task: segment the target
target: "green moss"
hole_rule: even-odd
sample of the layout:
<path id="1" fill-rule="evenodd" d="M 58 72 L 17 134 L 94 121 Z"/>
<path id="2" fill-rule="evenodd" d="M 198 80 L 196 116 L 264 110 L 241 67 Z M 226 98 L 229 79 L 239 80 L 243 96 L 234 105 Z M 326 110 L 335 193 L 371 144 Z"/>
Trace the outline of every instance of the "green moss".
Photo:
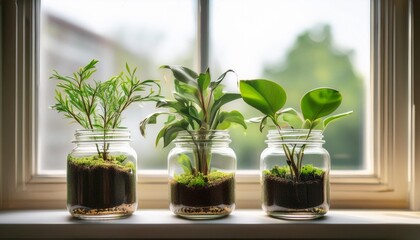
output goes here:
<path id="1" fill-rule="evenodd" d="M 174 176 L 175 181 L 179 183 L 180 184 L 186 185 L 190 187 L 202 187 L 216 184 L 228 178 L 229 178 L 233 177 L 233 173 L 226 173 L 218 171 L 213 171 L 206 176 L 201 173 L 198 173 L 195 177 L 193 174 L 189 173 L 185 173 L 178 175 Z"/>
<path id="2" fill-rule="evenodd" d="M 127 170 L 131 170 L 136 171 L 135 166 L 133 162 L 129 161 L 125 163 L 123 162 L 127 159 L 126 155 L 111 156 L 110 155 L 109 160 L 105 160 L 101 157 L 97 155 L 79 158 L 68 155 L 68 162 L 70 162 L 76 165 L 79 165 L 89 167 L 114 167 L 127 171 Z"/>
<path id="3" fill-rule="evenodd" d="M 321 169 L 317 168 L 310 164 L 306 165 L 304 165 L 301 169 L 301 174 L 304 175 L 315 175 L 320 176 L 322 175 L 324 171 Z"/>
<path id="4" fill-rule="evenodd" d="M 130 169 L 135 170 L 135 166 L 134 163 L 130 162 L 127 162 L 125 165 L 125 167 Z"/>
<path id="5" fill-rule="evenodd" d="M 300 179 L 303 181 L 317 179 L 321 178 L 325 172 L 325 171 L 319 168 L 315 167 L 311 164 L 308 164 L 301 167 L 300 175 Z M 263 171 L 264 176 L 265 175 L 272 176 L 289 179 L 292 179 L 292 175 L 291 175 L 289 166 L 274 166 L 272 169 L 268 170 L 268 169 Z"/>
<path id="6" fill-rule="evenodd" d="M 302 166 L 301 171 L 301 178 L 303 181 L 317 179 L 322 178 L 323 175 L 325 171 L 310 164 Z"/>

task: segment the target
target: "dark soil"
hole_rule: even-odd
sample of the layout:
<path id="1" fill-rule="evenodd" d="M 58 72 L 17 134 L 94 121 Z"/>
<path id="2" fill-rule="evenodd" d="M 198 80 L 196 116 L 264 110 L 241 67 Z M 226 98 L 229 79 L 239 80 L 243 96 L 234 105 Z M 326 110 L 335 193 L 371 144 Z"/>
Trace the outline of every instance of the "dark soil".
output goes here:
<path id="1" fill-rule="evenodd" d="M 189 186 L 173 181 L 170 183 L 171 197 L 171 203 L 174 205 L 183 205 L 189 207 L 205 207 L 223 205 L 230 205 L 234 204 L 235 199 L 234 192 L 234 176 L 222 180 L 212 185 L 204 186 Z"/>
<path id="2" fill-rule="evenodd" d="M 294 181 L 280 177 L 271 175 L 265 175 L 263 184 L 264 204 L 267 206 L 275 206 L 287 208 L 298 209 L 302 209 L 315 207 L 320 205 L 324 203 L 325 199 L 324 181 L 324 176 L 316 179 L 303 181 L 296 183 Z"/>
<path id="3" fill-rule="evenodd" d="M 136 177 L 134 172 L 130 172 L 117 167 L 109 166 L 98 166 L 90 167 L 76 164 L 69 161 L 68 163 L 67 178 L 67 202 L 69 206 L 90 209 L 110 209 L 118 207 L 122 205 L 130 205 L 136 202 Z"/>

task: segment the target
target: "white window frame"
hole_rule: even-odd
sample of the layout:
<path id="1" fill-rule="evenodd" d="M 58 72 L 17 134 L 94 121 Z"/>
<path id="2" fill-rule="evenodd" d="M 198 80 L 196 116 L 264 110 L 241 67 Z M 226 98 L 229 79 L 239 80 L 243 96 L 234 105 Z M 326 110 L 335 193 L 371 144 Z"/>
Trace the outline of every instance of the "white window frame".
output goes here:
<path id="1" fill-rule="evenodd" d="M 373 157 L 373 174 L 362 173 L 352 174 L 348 172 L 333 173 L 331 177 L 331 200 L 333 208 L 381 208 L 418 209 L 420 204 L 413 204 L 420 193 L 409 190 L 416 181 L 414 167 L 419 168 L 420 163 L 414 166 L 414 137 L 420 135 L 411 133 L 414 129 L 413 95 L 420 92 L 414 90 L 409 69 L 409 57 L 410 35 L 409 20 L 410 0 L 371 0 L 372 8 L 372 46 L 378 46 L 372 49 L 372 91 L 369 96 L 373 106 L 369 106 L 372 121 L 367 128 L 372 129 L 373 134 L 367 137 L 367 141 L 372 141 L 371 157 Z M 29 0 L 1 0 L 0 7 L 2 18 L 2 50 L 1 111 L 2 115 L 0 131 L 1 137 L 0 158 L 0 208 L 64 208 L 66 201 L 66 181 L 63 175 L 40 175 L 36 172 L 37 154 L 37 107 L 38 71 L 37 53 L 39 1 Z M 138 196 L 140 208 L 168 208 L 168 191 L 166 171 L 140 171 L 138 178 Z M 236 201 L 238 208 L 261 208 L 259 175 L 257 171 L 238 171 L 236 189 Z M 208 61 L 208 26 L 209 0 L 197 0 L 198 7 L 200 70 L 206 69 Z"/>

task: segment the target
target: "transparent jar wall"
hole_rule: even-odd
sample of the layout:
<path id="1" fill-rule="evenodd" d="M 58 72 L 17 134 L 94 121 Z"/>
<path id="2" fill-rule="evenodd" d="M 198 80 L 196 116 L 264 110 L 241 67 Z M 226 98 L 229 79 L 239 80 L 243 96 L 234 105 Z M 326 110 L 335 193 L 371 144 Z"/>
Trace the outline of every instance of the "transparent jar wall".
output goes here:
<path id="1" fill-rule="evenodd" d="M 76 146 L 68 156 L 67 165 L 67 208 L 72 216 L 83 219 L 111 219 L 125 217 L 131 215 L 137 208 L 136 185 L 136 176 L 137 156 L 134 150 L 129 146 L 130 138 L 130 134 L 128 130 L 108 130 L 104 136 L 104 131 L 94 130 L 80 130 L 75 133 L 76 139 L 74 142 Z"/>
<path id="2" fill-rule="evenodd" d="M 330 167 L 330 157 L 327 151 L 321 146 L 324 142 L 320 131 L 313 131 L 307 140 L 308 130 L 281 130 L 283 140 L 277 131 L 269 131 L 267 143 L 268 147 L 261 153 L 261 172 L 262 194 L 262 209 L 269 215 L 275 217 L 289 219 L 307 219 L 316 218 L 325 215 L 329 209 L 330 201 L 329 177 Z M 289 166 L 285 147 L 288 147 L 290 153 L 294 153 L 293 158 L 297 164 L 300 152 L 304 147 L 301 164 L 299 177 L 295 177 L 293 167 Z M 297 165 L 295 169 L 300 169 Z"/>
<path id="3" fill-rule="evenodd" d="M 225 131 L 212 131 L 208 132 L 194 133 L 192 138 L 189 134 L 180 133 L 175 142 L 175 146 L 170 152 L 168 156 L 168 164 L 170 191 L 170 209 L 177 215 L 188 218 L 197 219 L 205 219 L 222 217 L 231 213 L 235 207 L 235 194 L 234 190 L 235 186 L 236 157 L 235 153 L 229 146 L 230 141 L 229 134 Z M 206 161 L 210 167 L 203 166 Z M 203 159 L 200 164 L 199 159 Z"/>

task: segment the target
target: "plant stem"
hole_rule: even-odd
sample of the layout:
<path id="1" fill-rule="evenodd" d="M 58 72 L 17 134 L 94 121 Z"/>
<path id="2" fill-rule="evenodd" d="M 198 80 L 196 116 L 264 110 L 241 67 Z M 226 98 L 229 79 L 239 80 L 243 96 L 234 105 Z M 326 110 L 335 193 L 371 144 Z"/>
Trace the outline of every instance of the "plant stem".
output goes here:
<path id="1" fill-rule="evenodd" d="M 291 168 L 291 172 L 293 180 L 296 182 L 299 182 L 300 170 L 294 160 L 294 148 L 292 153 L 291 154 L 289 147 L 288 148 L 287 144 L 282 144 L 283 151 L 285 152 L 286 157 L 286 161 L 290 168 Z M 276 118 L 271 117 L 272 120 L 275 125 L 282 140 L 284 140 L 284 139 L 281 133 L 281 127 L 278 123 L 276 119 Z"/>
<path id="2" fill-rule="evenodd" d="M 200 130 L 202 131 L 198 131 L 197 138 L 196 140 L 194 135 L 191 131 L 187 131 L 190 135 L 193 142 L 195 146 L 194 153 L 194 158 L 195 164 L 197 171 L 193 171 L 194 176 L 197 176 L 198 173 L 202 173 L 205 176 L 207 176 L 209 172 L 209 168 L 211 160 L 211 155 L 209 152 L 210 148 L 209 150 L 207 135 L 208 131 L 204 130 Z"/>

